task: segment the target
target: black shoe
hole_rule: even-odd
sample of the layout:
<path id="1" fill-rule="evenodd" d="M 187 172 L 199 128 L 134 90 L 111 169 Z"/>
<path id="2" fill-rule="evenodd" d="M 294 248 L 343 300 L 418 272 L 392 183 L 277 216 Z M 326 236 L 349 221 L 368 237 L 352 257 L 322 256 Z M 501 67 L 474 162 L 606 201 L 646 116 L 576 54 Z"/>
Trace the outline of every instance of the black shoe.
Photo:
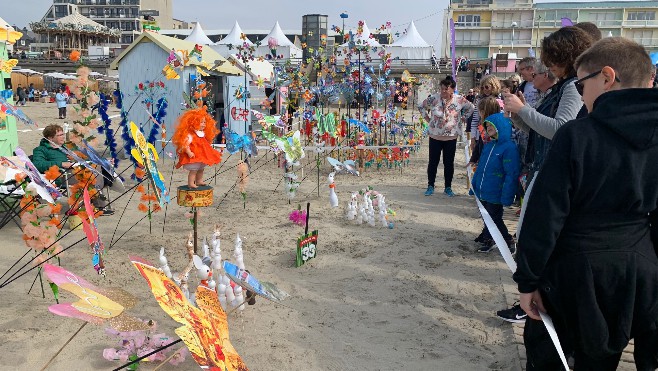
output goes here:
<path id="1" fill-rule="evenodd" d="M 484 241 L 485 240 L 483 235 L 481 234 L 477 236 L 474 240 L 474 242 L 479 243 L 483 243 Z"/>
<path id="2" fill-rule="evenodd" d="M 104 216 L 107 216 L 112 215 L 116 212 L 112 209 L 108 208 L 104 208 L 102 209 L 101 209 L 103 217 Z"/>
<path id="3" fill-rule="evenodd" d="M 516 252 L 516 243 L 513 237 L 507 240 L 506 241 L 507 244 L 511 254 L 514 255 Z"/>
<path id="4" fill-rule="evenodd" d="M 524 323 L 527 317 L 527 314 L 521 309 L 519 304 L 514 304 L 510 309 L 501 310 L 496 312 L 497 317 L 505 321 L 512 323 Z"/>
<path id="5" fill-rule="evenodd" d="M 489 239 L 483 242 L 481 247 L 478 250 L 477 248 L 477 252 L 482 253 L 487 253 L 493 250 L 495 246 L 495 244 L 493 240 Z"/>

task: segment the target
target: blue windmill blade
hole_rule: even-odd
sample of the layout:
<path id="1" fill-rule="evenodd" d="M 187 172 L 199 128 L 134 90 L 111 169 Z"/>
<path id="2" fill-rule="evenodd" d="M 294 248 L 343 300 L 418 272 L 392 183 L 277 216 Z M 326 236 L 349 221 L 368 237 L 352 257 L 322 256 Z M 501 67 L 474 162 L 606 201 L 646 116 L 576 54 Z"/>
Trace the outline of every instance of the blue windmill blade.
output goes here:
<path id="1" fill-rule="evenodd" d="M 370 129 L 362 122 L 355 119 L 349 119 L 349 123 L 352 125 L 359 127 L 359 129 L 366 133 L 370 133 Z"/>

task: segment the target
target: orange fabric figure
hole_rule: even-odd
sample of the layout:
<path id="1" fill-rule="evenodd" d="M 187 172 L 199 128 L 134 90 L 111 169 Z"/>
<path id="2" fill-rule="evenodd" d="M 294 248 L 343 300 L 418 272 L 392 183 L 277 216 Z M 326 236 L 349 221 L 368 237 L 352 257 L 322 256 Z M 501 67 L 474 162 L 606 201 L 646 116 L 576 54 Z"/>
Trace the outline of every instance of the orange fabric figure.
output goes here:
<path id="1" fill-rule="evenodd" d="M 188 171 L 188 187 L 195 188 L 206 185 L 203 181 L 203 171 L 206 166 L 211 166 L 217 164 L 221 161 L 221 154 L 211 146 L 213 140 L 219 132 L 216 126 L 216 122 L 205 108 L 196 108 L 198 109 L 188 110 L 179 117 L 179 121 L 172 138 L 172 141 L 178 152 L 179 158 L 176 168 L 182 167 Z"/>

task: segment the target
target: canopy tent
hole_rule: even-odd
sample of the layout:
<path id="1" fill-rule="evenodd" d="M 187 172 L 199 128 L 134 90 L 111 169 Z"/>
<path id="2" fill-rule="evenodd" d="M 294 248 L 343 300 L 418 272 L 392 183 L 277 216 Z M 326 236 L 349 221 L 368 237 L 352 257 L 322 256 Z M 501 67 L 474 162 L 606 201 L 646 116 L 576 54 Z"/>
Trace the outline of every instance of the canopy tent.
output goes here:
<path id="1" fill-rule="evenodd" d="M 43 75 L 40 72 L 29 69 L 15 69 L 10 72 L 15 73 L 21 74 L 25 76 L 29 77 L 33 75 Z"/>
<path id="2" fill-rule="evenodd" d="M 186 41 L 201 45 L 209 45 L 214 43 L 210 38 L 209 39 L 203 30 L 199 21 L 195 25 L 195 26 L 189 36 L 184 39 Z"/>
<path id="3" fill-rule="evenodd" d="M 227 58 L 236 51 L 235 47 L 239 45 L 243 45 L 245 43 L 250 46 L 254 44 L 247 38 L 243 40 L 241 37 L 243 33 L 241 28 L 236 20 L 233 27 L 227 35 L 221 40 L 215 43 L 210 45 L 210 47 L 224 57 Z"/>
<path id="4" fill-rule="evenodd" d="M 67 16 L 53 21 L 43 21 L 30 23 L 30 26 L 35 33 L 40 35 L 47 34 L 49 43 L 52 35 L 54 39 L 55 49 L 65 51 L 69 51 L 78 50 L 83 53 L 86 53 L 89 45 L 98 45 L 111 42 L 118 41 L 121 35 L 121 30 L 108 28 L 76 12 Z"/>
<path id="5" fill-rule="evenodd" d="M 49 73 L 45 73 L 44 76 L 53 78 L 58 79 L 62 79 L 75 80 L 76 78 L 76 76 L 63 74 L 63 73 L 56 72 L 53 72 Z"/>
<path id="6" fill-rule="evenodd" d="M 412 21 L 406 31 L 406 33 L 392 44 L 387 47 L 387 52 L 390 53 L 392 58 L 397 58 L 400 60 L 412 60 L 427 61 L 431 60 L 433 52 L 433 47 L 424 40 L 417 30 L 413 21 Z"/>
<path id="7" fill-rule="evenodd" d="M 275 39 L 277 44 L 276 51 L 277 55 L 281 55 L 283 59 L 291 59 L 302 58 L 303 51 L 286 37 L 277 21 L 271 30 L 262 41 L 261 45 L 257 47 L 256 54 L 257 57 L 267 57 L 267 55 L 272 53 L 268 43 L 270 39 Z"/>

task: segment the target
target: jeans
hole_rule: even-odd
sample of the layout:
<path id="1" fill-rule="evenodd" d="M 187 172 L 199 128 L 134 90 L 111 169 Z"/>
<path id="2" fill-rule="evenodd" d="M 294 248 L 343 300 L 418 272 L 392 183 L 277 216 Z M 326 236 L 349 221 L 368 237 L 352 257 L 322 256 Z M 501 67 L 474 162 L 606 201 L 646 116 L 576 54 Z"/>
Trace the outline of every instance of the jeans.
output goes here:
<path id="1" fill-rule="evenodd" d="M 510 241 L 512 238 L 503 220 L 503 216 L 504 208 L 502 204 L 496 204 L 488 202 L 481 200 L 481 202 L 493 220 L 499 230 L 506 241 Z M 482 235 L 484 239 L 493 239 L 485 223 L 481 236 Z"/>
<path id="2" fill-rule="evenodd" d="M 428 186 L 434 186 L 439 162 L 443 151 L 444 178 L 445 182 L 445 187 L 451 187 L 451 185 L 454 173 L 454 161 L 456 150 L 457 139 L 445 141 L 436 140 L 430 137 L 429 142 L 429 159 L 427 171 L 428 179 Z"/>

